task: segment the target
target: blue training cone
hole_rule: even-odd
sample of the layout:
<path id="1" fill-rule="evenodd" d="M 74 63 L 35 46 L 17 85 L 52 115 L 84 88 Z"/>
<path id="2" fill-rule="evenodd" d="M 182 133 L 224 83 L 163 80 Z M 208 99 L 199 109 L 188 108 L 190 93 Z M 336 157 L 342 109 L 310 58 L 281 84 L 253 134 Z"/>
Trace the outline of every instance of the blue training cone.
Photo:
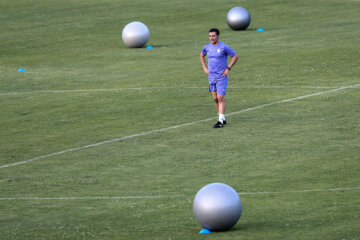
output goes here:
<path id="1" fill-rule="evenodd" d="M 23 68 L 21 68 L 17 71 L 20 72 L 25 72 L 27 70 Z"/>
<path id="2" fill-rule="evenodd" d="M 203 229 L 198 233 L 203 234 L 210 234 L 211 232 L 211 231 L 205 228 Z"/>
<path id="3" fill-rule="evenodd" d="M 262 28 L 258 28 L 257 31 L 260 32 L 264 32 L 266 30 Z"/>
<path id="4" fill-rule="evenodd" d="M 149 45 L 149 46 L 146 47 L 146 49 L 153 49 L 154 47 Z"/>

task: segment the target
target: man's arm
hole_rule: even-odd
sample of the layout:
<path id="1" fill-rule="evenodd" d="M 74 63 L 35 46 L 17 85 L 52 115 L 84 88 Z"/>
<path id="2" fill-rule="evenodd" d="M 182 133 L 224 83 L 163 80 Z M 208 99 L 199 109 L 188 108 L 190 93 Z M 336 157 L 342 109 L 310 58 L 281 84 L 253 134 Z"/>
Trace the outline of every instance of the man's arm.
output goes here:
<path id="1" fill-rule="evenodd" d="M 232 56 L 232 59 L 229 65 L 228 65 L 231 69 L 233 67 L 239 58 L 239 57 L 236 53 L 233 58 Z"/>
<path id="2" fill-rule="evenodd" d="M 209 75 L 208 67 L 207 66 L 205 60 L 205 55 L 201 53 L 200 54 L 200 60 L 205 74 L 208 75 Z"/>
<path id="3" fill-rule="evenodd" d="M 239 57 L 236 53 L 232 58 L 228 66 L 230 69 L 233 67 L 239 58 Z M 222 75 L 225 77 L 226 76 L 227 76 L 230 70 L 229 69 L 225 69 Z"/>

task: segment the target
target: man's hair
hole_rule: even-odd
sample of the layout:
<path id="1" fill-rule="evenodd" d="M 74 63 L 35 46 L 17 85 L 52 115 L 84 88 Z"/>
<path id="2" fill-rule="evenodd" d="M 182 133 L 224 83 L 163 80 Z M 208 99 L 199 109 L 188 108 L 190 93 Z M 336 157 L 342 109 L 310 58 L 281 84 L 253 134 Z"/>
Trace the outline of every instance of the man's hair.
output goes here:
<path id="1" fill-rule="evenodd" d="M 219 37 L 220 33 L 219 29 L 215 28 L 211 28 L 209 31 L 209 34 L 211 32 L 215 32 L 216 34 L 217 35 L 218 35 Z"/>

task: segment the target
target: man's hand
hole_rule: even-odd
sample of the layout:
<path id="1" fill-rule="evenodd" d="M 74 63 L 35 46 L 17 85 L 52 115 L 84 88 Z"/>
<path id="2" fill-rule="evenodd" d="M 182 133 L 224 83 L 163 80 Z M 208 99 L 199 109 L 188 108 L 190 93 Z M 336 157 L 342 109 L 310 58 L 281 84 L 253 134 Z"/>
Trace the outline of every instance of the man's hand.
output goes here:
<path id="1" fill-rule="evenodd" d="M 229 71 L 228 69 L 225 69 L 223 73 L 222 74 L 223 77 L 226 77 L 228 75 Z"/>
<path id="2" fill-rule="evenodd" d="M 206 75 L 210 75 L 209 74 L 208 68 L 204 68 L 204 72 Z"/>

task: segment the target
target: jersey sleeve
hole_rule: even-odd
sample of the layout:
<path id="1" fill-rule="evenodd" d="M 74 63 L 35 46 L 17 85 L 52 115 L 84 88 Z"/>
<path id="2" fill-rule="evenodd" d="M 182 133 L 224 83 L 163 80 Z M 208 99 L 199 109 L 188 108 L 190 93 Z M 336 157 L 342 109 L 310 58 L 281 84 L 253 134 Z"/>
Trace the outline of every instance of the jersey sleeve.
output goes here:
<path id="1" fill-rule="evenodd" d="M 204 56 L 207 55 L 207 51 L 206 46 L 204 46 L 201 52 Z"/>
<path id="2" fill-rule="evenodd" d="M 234 57 L 236 54 L 236 52 L 230 47 L 226 45 L 225 46 L 225 51 L 230 57 Z"/>

